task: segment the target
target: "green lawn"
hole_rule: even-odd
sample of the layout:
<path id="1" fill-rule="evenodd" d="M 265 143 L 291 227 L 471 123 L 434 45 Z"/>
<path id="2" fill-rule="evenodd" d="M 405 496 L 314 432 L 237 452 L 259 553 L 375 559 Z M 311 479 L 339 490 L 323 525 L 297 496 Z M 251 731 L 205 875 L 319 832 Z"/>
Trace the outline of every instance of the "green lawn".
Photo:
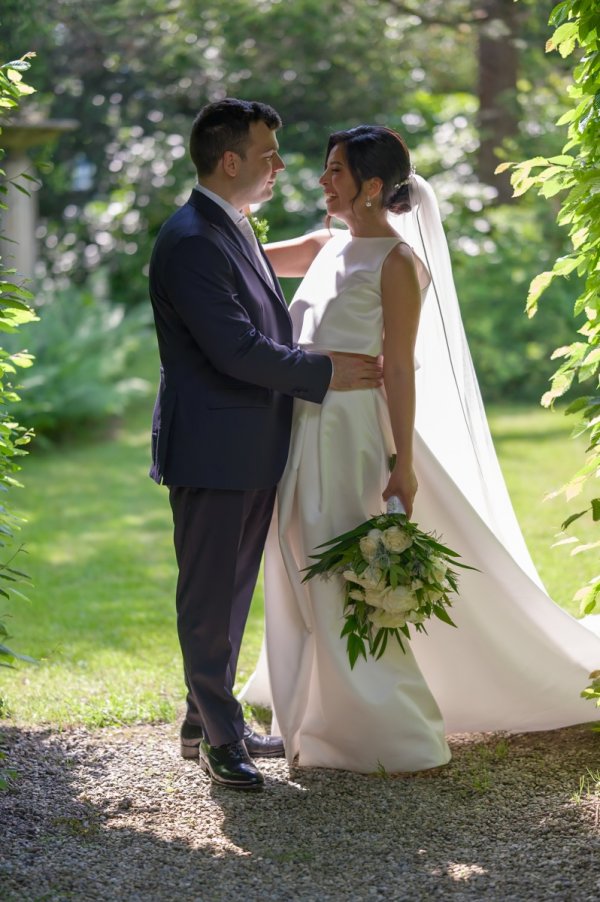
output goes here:
<path id="1" fill-rule="evenodd" d="M 21 532 L 29 554 L 20 563 L 35 580 L 30 602 L 10 605 L 12 646 L 40 658 L 40 666 L 20 665 L 17 671 L 1 671 L 0 684 L 5 713 L 21 724 L 47 722 L 60 726 L 77 723 L 91 725 L 174 719 L 183 702 L 182 678 L 173 607 L 175 572 L 167 491 L 147 478 L 150 400 L 136 407 L 112 436 L 46 451 L 35 449 L 24 465 L 25 488 L 12 496 L 29 521 Z M 595 573 L 592 555 L 570 558 L 568 548 L 549 548 L 566 509 L 563 500 L 543 503 L 544 494 L 561 484 L 580 463 L 581 448 L 568 440 L 569 425 L 562 416 L 533 408 L 493 409 L 491 422 L 501 460 L 527 540 L 549 590 L 560 604 L 575 612 L 571 599 L 576 588 Z M 261 643 L 262 591 L 257 590 L 241 660 L 240 682 L 250 673 Z"/>

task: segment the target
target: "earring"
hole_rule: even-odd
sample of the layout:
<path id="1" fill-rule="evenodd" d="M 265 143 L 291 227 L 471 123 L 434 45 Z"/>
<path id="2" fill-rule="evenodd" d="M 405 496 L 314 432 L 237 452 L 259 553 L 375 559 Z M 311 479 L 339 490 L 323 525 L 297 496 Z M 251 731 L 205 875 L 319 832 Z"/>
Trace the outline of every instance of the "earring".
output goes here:
<path id="1" fill-rule="evenodd" d="M 371 208 L 372 206 L 372 202 L 370 198 L 368 198 L 365 204 L 365 205 L 367 208 Z"/>

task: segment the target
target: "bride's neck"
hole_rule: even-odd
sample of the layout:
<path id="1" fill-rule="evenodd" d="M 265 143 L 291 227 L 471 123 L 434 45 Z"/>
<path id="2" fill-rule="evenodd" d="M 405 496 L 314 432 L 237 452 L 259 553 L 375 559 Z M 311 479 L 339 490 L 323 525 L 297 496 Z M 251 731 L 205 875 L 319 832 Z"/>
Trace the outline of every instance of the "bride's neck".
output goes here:
<path id="1" fill-rule="evenodd" d="M 366 237 L 392 237 L 396 234 L 389 222 L 385 211 L 377 212 L 368 209 L 363 213 L 348 218 L 346 222 L 352 236 L 357 238 Z"/>

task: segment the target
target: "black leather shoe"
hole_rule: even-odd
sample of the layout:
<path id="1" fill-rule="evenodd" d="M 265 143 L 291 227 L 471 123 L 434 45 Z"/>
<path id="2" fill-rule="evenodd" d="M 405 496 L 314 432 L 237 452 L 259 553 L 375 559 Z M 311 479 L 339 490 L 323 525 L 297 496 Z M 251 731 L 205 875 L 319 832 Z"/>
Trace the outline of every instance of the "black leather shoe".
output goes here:
<path id="1" fill-rule="evenodd" d="M 244 743 L 250 756 L 254 757 L 273 758 L 285 756 L 284 744 L 282 738 L 278 736 L 264 735 L 255 733 L 248 725 L 244 725 Z"/>
<path id="2" fill-rule="evenodd" d="M 264 782 L 264 778 L 249 756 L 243 741 L 234 742 L 219 746 L 210 746 L 203 738 L 199 745 L 199 753 L 200 765 L 210 776 L 213 782 L 233 789 L 246 790 L 262 790 Z"/>
<path id="3" fill-rule="evenodd" d="M 257 734 L 248 725 L 244 725 L 244 734 L 243 739 L 250 757 L 284 757 L 285 753 L 283 741 L 280 737 Z M 181 756 L 187 759 L 198 759 L 200 742 L 203 738 L 203 732 L 201 727 L 190 725 L 184 720 L 181 727 L 180 744 Z"/>

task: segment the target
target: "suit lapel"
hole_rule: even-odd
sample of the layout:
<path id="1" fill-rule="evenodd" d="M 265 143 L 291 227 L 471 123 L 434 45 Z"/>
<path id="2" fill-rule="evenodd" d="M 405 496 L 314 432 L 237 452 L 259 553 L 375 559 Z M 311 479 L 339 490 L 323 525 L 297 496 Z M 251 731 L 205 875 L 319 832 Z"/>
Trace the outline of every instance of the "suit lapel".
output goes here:
<path id="1" fill-rule="evenodd" d="M 198 210 L 225 239 L 228 243 L 234 246 L 237 251 L 243 255 L 246 260 L 253 268 L 271 294 L 280 302 L 288 314 L 288 308 L 276 276 L 266 255 L 259 244 L 260 251 L 272 275 L 273 285 L 271 285 L 255 252 L 232 221 L 230 217 L 221 207 L 199 191 L 193 190 L 188 202 Z"/>

